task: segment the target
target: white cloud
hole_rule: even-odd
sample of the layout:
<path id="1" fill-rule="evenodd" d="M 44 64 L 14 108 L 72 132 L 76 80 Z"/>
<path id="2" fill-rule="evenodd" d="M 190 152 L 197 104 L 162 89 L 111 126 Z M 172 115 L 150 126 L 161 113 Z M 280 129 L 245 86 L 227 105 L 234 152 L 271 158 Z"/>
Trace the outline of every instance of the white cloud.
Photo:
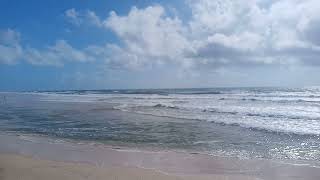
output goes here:
<path id="1" fill-rule="evenodd" d="M 115 56 L 119 56 L 118 52 L 124 52 L 130 55 L 134 61 L 142 61 L 142 63 L 161 63 L 164 61 L 179 61 L 184 55 L 185 51 L 191 51 L 188 40 L 186 36 L 187 30 L 182 24 L 179 18 L 172 18 L 167 16 L 163 7 L 159 6 L 151 6 L 144 9 L 138 9 L 133 7 L 127 16 L 118 16 L 115 12 L 111 12 L 109 17 L 105 20 L 105 27 L 114 31 L 122 41 L 124 45 L 121 51 L 114 51 L 116 52 Z"/>
<path id="2" fill-rule="evenodd" d="M 72 23 L 76 25 L 80 25 L 82 22 L 82 18 L 80 17 L 80 13 L 78 12 L 73 8 L 71 9 L 69 9 L 65 11 L 65 15 L 68 20 Z"/>
<path id="3" fill-rule="evenodd" d="M 88 10 L 84 12 L 80 12 L 73 8 L 66 10 L 64 14 L 67 20 L 71 23 L 77 26 L 79 26 L 83 24 L 89 24 L 94 25 L 98 27 L 102 27 L 103 25 L 103 23 L 99 17 L 93 11 L 89 10 Z"/>
<path id="4" fill-rule="evenodd" d="M 243 51 L 247 52 L 257 50 L 255 49 L 260 48 L 263 42 L 262 41 L 262 37 L 258 34 L 251 33 L 247 32 L 244 32 L 244 33 L 237 35 L 233 35 L 227 36 L 224 34 L 217 33 L 213 35 L 208 37 L 207 42 L 208 43 L 214 43 L 222 45 L 227 48 L 235 49 L 236 50 Z"/>
<path id="5" fill-rule="evenodd" d="M 312 34 L 317 34 L 319 28 L 313 27 L 307 22 L 318 20 L 320 17 L 319 11 L 320 5 L 320 1 L 310 0 L 301 1 L 293 0 L 289 0 L 269 1 L 267 5 L 265 0 L 242 0 L 238 1 L 230 0 L 217 0 L 213 1 L 207 0 L 200 0 L 198 1 L 188 1 L 189 5 L 192 10 L 192 18 L 189 23 L 192 36 L 202 46 L 198 46 L 197 56 L 204 57 L 213 61 L 218 58 L 228 59 L 228 64 L 235 64 L 252 62 L 252 64 L 294 64 L 298 62 L 308 64 L 311 59 L 315 60 L 320 54 L 319 48 L 316 42 L 320 42 L 320 38 Z M 309 28 L 309 33 L 305 30 Z M 311 34 L 312 37 L 308 38 Z"/>
<path id="6" fill-rule="evenodd" d="M 10 29 L 4 31 L 0 31 L 0 63 L 10 64 L 14 64 L 17 63 L 17 62 L 23 53 L 23 50 L 21 46 L 20 45 L 20 34 Z"/>
<path id="7" fill-rule="evenodd" d="M 212 69 L 231 66 L 296 65 L 320 65 L 317 59 L 320 54 L 320 40 L 319 36 L 320 30 L 320 0 L 269 0 L 201 0 L 195 1 L 187 0 L 186 4 L 191 11 L 191 19 L 182 21 L 178 16 L 169 15 L 164 7 L 157 5 L 139 9 L 133 6 L 127 15 L 120 15 L 113 11 L 105 18 L 101 18 L 93 11 L 78 11 L 74 9 L 70 9 L 65 12 L 65 16 L 75 25 L 81 25 L 88 24 L 113 31 L 120 40 L 120 44 L 107 44 L 103 46 L 91 45 L 83 49 L 76 49 L 64 41 L 59 41 L 54 45 L 45 49 L 26 48 L 24 53 L 18 40 L 14 45 L 1 45 L 2 51 L 8 52 L 12 51 L 21 52 L 16 54 L 25 54 L 29 62 L 35 64 L 62 64 L 68 61 L 84 62 L 91 61 L 101 61 L 111 68 L 131 68 L 135 69 L 162 64 L 171 64 L 186 68 L 205 68 Z M 3 54 L 2 62 L 13 62 L 18 57 Z"/>
<path id="8" fill-rule="evenodd" d="M 93 61 L 96 59 L 85 52 L 85 50 L 80 50 L 73 47 L 64 40 L 59 40 L 53 45 L 43 49 L 39 49 L 31 47 L 22 47 L 20 40 L 20 34 L 14 30 L 8 29 L 8 30 L 0 32 L 0 63 L 9 64 L 15 64 L 20 62 L 24 60 L 32 64 L 37 65 L 51 65 L 60 66 L 67 62 L 86 62 Z"/>
<path id="9" fill-rule="evenodd" d="M 101 27 L 103 26 L 103 22 L 101 20 L 95 13 L 95 12 L 88 10 L 85 16 L 85 17 L 88 21 L 94 25 L 99 26 L 97 27 Z"/>
<path id="10" fill-rule="evenodd" d="M 109 61 L 119 65 L 122 63 L 126 67 L 130 64 L 136 67 L 151 64 L 175 63 L 185 67 L 197 67 L 206 66 L 211 68 L 232 65 L 245 65 L 275 65 L 314 64 L 320 53 L 319 23 L 320 19 L 320 1 L 312 0 L 299 1 L 295 0 L 281 0 L 277 1 L 255 0 L 200 0 L 196 1 L 186 1 L 192 13 L 190 19 L 184 23 L 177 17 L 167 16 L 166 9 L 159 5 L 151 6 L 141 9 L 133 7 L 127 15 L 120 16 L 113 11 L 106 19 L 102 20 L 91 11 L 91 24 L 95 24 L 99 27 L 110 29 L 121 39 L 121 45 L 110 45 L 108 56 Z M 88 14 L 83 16 L 88 17 Z"/>
<path id="11" fill-rule="evenodd" d="M 65 41 L 63 40 L 59 40 L 57 41 L 56 41 L 55 45 L 47 47 L 46 49 L 41 50 L 33 48 L 26 48 L 26 52 L 24 57 L 29 63 L 37 65 L 62 65 L 66 62 L 84 62 L 93 61 L 94 59 L 90 56 L 80 50 L 78 50 L 74 48 Z"/>

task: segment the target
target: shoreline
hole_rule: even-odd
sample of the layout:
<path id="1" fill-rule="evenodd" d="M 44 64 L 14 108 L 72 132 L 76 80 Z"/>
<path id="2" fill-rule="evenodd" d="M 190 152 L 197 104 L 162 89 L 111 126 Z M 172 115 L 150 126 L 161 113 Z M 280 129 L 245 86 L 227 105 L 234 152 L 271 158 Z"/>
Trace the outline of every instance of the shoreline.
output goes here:
<path id="1" fill-rule="evenodd" d="M 167 148 L 160 147 L 138 146 L 133 146 L 133 144 L 117 143 L 113 144 L 105 143 L 97 141 L 89 140 L 81 140 L 66 138 L 48 136 L 48 135 L 37 134 L 21 133 L 17 134 L 16 132 L 0 132 L 0 143 L 1 141 L 1 137 L 9 137 L 21 140 L 22 141 L 28 141 L 32 143 L 39 143 L 39 141 L 44 145 L 47 143 L 52 145 L 55 144 L 59 144 L 79 146 L 85 146 L 95 148 L 101 148 L 119 152 L 126 152 L 131 153 L 129 152 L 144 153 L 155 153 L 153 154 L 162 153 L 185 154 L 195 156 L 206 156 L 210 158 L 232 159 L 248 161 L 252 160 L 261 161 L 266 161 L 296 166 L 305 166 L 313 168 L 320 168 L 320 162 L 311 160 L 310 161 L 306 160 L 292 159 L 272 159 L 255 157 L 243 156 L 231 156 L 233 155 L 228 156 L 219 154 L 212 153 L 207 151 L 200 151 L 191 149 Z M 4 146 L 0 145 L 0 155 Z M 20 154 L 19 152 L 15 154 Z"/>
<path id="2" fill-rule="evenodd" d="M 113 167 L 105 168 L 82 163 L 72 163 L 53 161 L 38 159 L 27 157 L 21 155 L 5 154 L 0 153 L 0 180 L 16 180 L 20 179 L 29 180 L 40 180 L 44 179 L 51 180 L 61 179 L 80 180 L 84 179 L 97 180 L 135 180 L 147 180 L 151 179 L 156 180 L 206 180 L 213 179 L 220 180 L 227 179 L 250 180 L 258 180 L 258 178 L 240 175 L 221 175 L 217 174 L 205 175 L 175 175 L 162 172 L 156 170 L 132 167 Z"/>
<path id="3" fill-rule="evenodd" d="M 88 171 L 93 171 L 104 172 L 100 168 L 107 170 L 117 168 L 121 168 L 120 172 L 134 169 L 143 177 L 150 172 L 151 174 L 158 173 L 169 176 L 163 179 L 197 177 L 196 179 L 211 177 L 218 179 L 273 179 L 320 179 L 320 175 L 319 168 L 311 166 L 307 164 L 288 164 L 281 162 L 264 159 L 243 159 L 209 156 L 210 155 L 188 153 L 169 151 L 145 151 L 141 150 L 120 148 L 109 146 L 86 144 L 77 144 L 72 142 L 48 141 L 50 138 L 40 137 L 33 137 L 30 139 L 16 135 L 6 135 L 0 134 L 0 157 L 8 160 L 3 162 L 13 162 L 17 163 L 15 166 L 19 167 L 20 160 L 15 162 L 14 158 L 28 158 L 20 161 L 21 162 L 28 161 L 28 163 L 42 163 L 42 161 L 49 161 L 42 166 L 47 166 L 52 171 L 52 162 L 61 163 L 63 164 L 57 171 L 63 171 L 64 164 L 78 165 L 89 166 Z M 8 167 L 5 163 L 0 169 Z M 141 174 L 140 171 L 148 171 Z M 114 176 L 120 176 L 121 173 Z"/>

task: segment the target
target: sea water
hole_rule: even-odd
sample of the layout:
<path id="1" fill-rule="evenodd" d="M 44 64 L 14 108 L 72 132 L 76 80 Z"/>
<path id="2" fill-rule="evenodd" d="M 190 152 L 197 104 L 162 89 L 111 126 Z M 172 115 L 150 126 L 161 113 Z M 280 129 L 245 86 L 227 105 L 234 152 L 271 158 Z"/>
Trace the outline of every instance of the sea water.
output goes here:
<path id="1" fill-rule="evenodd" d="M 248 158 L 286 159 L 295 160 L 320 161 L 320 89 L 316 87 L 309 88 L 217 88 L 195 89 L 160 89 L 120 90 L 85 90 L 0 93 L 1 98 L 0 113 L 0 131 L 6 133 L 38 135 L 86 142 L 101 143 L 111 145 L 144 148 L 151 148 L 188 151 L 222 156 Z"/>

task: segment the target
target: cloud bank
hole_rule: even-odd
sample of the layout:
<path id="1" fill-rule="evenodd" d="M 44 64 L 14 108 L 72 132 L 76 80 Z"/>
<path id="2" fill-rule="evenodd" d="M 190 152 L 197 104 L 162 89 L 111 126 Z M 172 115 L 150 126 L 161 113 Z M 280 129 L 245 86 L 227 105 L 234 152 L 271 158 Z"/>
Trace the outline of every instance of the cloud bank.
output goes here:
<path id="1" fill-rule="evenodd" d="M 183 22 L 181 17 L 169 15 L 165 7 L 159 5 L 155 5 L 139 9 L 133 6 L 127 15 L 119 15 L 113 11 L 105 18 L 97 16 L 95 12 L 90 10 L 84 11 L 79 11 L 75 9 L 70 9 L 65 12 L 65 16 L 68 21 L 79 28 L 83 25 L 89 25 L 95 28 L 110 30 L 117 36 L 121 43 L 107 43 L 103 46 L 92 44 L 83 49 L 75 48 L 63 40 L 59 40 L 54 44 L 43 49 L 38 49 L 21 45 L 18 33 L 10 29 L 1 33 L 0 46 L 0 63 L 14 64 L 23 59 L 30 63 L 37 65 L 62 65 L 66 62 L 90 62 L 97 61 L 105 63 L 108 68 L 123 68 L 134 69 L 171 64 L 183 68 L 199 68 L 216 69 L 222 67 L 281 66 L 309 66 L 320 65 L 318 58 L 320 54 L 320 1 L 316 0 L 203 0 L 195 1 L 187 0 L 185 5 L 191 10 L 191 17 Z"/>
<path id="2" fill-rule="evenodd" d="M 42 49 L 32 48 L 34 47 L 23 46 L 20 40 L 20 34 L 12 29 L 8 29 L 0 32 L 0 63 L 9 64 L 16 64 L 20 62 L 18 61 L 24 60 L 24 61 L 34 65 L 46 65 L 61 66 L 67 62 L 86 62 L 93 61 L 96 59 L 91 56 L 83 50 L 79 50 L 72 47 L 69 43 L 64 40 L 58 40 L 52 45 L 46 47 Z"/>

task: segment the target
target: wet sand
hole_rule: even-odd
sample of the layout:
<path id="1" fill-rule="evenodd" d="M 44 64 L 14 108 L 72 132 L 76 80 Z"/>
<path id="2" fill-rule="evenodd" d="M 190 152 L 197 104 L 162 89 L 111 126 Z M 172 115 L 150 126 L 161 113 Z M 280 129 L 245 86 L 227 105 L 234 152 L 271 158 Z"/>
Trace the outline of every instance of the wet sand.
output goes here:
<path id="1" fill-rule="evenodd" d="M 257 178 L 239 175 L 194 175 L 182 176 L 172 175 L 156 171 L 157 170 L 149 170 L 140 168 L 116 167 L 104 168 L 82 163 L 69 163 L 32 159 L 32 158 L 14 155 L 10 155 L 0 154 L 0 179 L 3 180 L 51 180 L 58 180 L 56 179 L 65 180 L 113 180 L 160 180 L 207 180 L 212 179 L 223 180 L 227 179 L 252 180 Z"/>
<path id="2" fill-rule="evenodd" d="M 291 162 L 274 161 L 261 159 L 244 159 L 217 157 L 201 154 L 195 154 L 188 152 L 145 150 L 117 148 L 108 146 L 85 143 L 66 142 L 58 140 L 42 137 L 7 135 L 0 135 L 0 180 L 14 180 L 18 179 L 35 180 L 49 179 L 47 180 L 66 179 L 74 180 L 89 179 L 142 180 L 147 179 L 162 180 L 181 179 L 233 179 L 237 180 L 246 179 L 260 179 L 285 180 L 293 179 L 316 180 L 320 179 L 320 168 L 312 166 L 312 164 L 303 164 L 295 165 Z"/>

